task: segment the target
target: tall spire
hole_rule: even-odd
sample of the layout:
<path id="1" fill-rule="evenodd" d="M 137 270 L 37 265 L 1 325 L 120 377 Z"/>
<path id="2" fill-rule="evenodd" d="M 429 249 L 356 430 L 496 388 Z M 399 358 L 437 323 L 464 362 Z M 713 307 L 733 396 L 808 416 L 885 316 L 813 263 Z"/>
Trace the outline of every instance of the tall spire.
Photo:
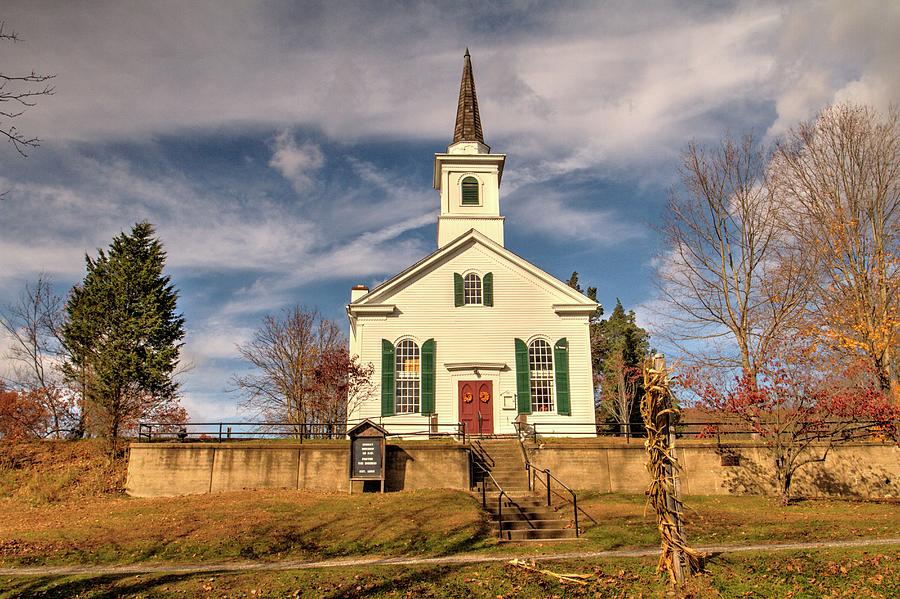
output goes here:
<path id="1" fill-rule="evenodd" d="M 464 141 L 476 141 L 484 144 L 483 132 L 480 119 L 471 60 L 468 48 L 464 56 L 464 65 L 461 82 L 456 120 L 454 132 L 453 143 Z"/>

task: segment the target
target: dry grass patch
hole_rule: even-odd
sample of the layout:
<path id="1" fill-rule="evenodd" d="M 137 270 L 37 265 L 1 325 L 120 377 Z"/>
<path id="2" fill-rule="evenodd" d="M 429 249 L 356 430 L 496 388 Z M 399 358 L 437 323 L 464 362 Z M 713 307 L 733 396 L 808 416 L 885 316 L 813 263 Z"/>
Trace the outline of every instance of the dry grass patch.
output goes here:
<path id="1" fill-rule="evenodd" d="M 4 509 L 0 519 L 0 558 L 4 563 L 127 562 L 152 560 L 187 561 L 245 559 L 318 558 L 362 554 L 404 555 L 424 553 L 439 555 L 484 547 L 486 524 L 475 501 L 465 493 L 435 490 L 399 493 L 353 495 L 284 491 L 249 491 L 185 497 L 148 499 L 104 498 L 14 510 Z"/>
<path id="2" fill-rule="evenodd" d="M 124 458 L 110 458 L 104 450 L 104 443 L 99 440 L 68 441 L 47 440 L 16 443 L 0 441 L 0 501 L 9 500 L 28 505 L 35 506 L 92 498 L 123 494 L 127 463 Z"/>
<path id="3" fill-rule="evenodd" d="M 900 555 L 895 548 L 869 548 L 721 555 L 709 561 L 707 573 L 692 579 L 676 593 L 654 572 L 656 558 L 554 561 L 539 562 L 540 566 L 555 572 L 573 572 L 590 575 L 584 586 L 561 583 L 553 577 L 523 570 L 504 563 L 402 567 L 394 566 L 368 566 L 286 571 L 236 573 L 176 574 L 45 577 L 0 577 L 0 596 L 91 597 L 137 596 L 148 597 L 235 597 L 384 598 L 425 597 L 455 598 L 570 597 L 612 598 L 635 597 L 727 598 L 740 597 L 853 597 L 892 598 L 900 595 Z"/>

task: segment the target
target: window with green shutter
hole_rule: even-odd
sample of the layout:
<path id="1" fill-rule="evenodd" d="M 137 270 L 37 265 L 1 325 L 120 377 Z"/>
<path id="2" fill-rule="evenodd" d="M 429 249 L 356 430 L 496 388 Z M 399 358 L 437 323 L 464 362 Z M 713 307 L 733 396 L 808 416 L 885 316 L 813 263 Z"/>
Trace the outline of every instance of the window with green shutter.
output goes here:
<path id="1" fill-rule="evenodd" d="M 421 358 L 422 362 L 421 367 L 421 414 L 433 414 L 435 410 L 435 343 L 434 339 L 429 339 L 422 344 L 421 353 Z"/>
<path id="2" fill-rule="evenodd" d="M 394 346 L 389 340 L 382 339 L 382 361 L 381 384 L 381 416 L 390 416 L 394 414 Z"/>
<path id="3" fill-rule="evenodd" d="M 461 203 L 465 206 L 476 206 L 480 205 L 479 194 L 479 182 L 475 177 L 470 176 L 463 178 L 461 185 L 462 200 Z"/>
<path id="4" fill-rule="evenodd" d="M 517 409 L 519 414 L 531 414 L 531 400 L 528 347 L 522 339 L 515 338 L 515 347 L 516 378 L 517 392 Z"/>
<path id="5" fill-rule="evenodd" d="M 570 398 L 569 373 L 569 346 L 566 338 L 562 338 L 555 343 L 554 348 L 555 375 L 556 389 L 557 413 L 561 415 L 571 415 Z"/>
<path id="6" fill-rule="evenodd" d="M 482 280 L 483 294 L 483 306 L 493 306 L 493 274 L 489 272 L 484 275 Z"/>

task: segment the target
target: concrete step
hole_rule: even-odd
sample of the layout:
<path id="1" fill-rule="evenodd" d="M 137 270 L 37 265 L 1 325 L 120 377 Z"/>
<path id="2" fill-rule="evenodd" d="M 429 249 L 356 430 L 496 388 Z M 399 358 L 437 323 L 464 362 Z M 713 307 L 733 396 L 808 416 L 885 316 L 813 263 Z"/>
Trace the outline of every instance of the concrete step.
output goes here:
<path id="1" fill-rule="evenodd" d="M 565 530 L 569 523 L 557 519 L 527 520 L 506 520 L 505 517 L 502 524 L 503 530 L 521 530 L 540 529 L 547 530 L 552 529 L 561 530 Z M 498 523 L 492 521 L 492 529 L 496 532 Z"/>
<path id="2" fill-rule="evenodd" d="M 504 509 L 503 516 L 504 522 L 511 521 L 521 521 L 526 522 L 532 519 L 545 519 L 547 518 L 542 518 L 540 514 L 529 514 L 520 512 L 516 510 L 509 511 Z M 496 512 L 490 515 L 489 520 L 495 527 L 499 519 L 498 518 Z"/>
<path id="3" fill-rule="evenodd" d="M 573 527 L 568 529 L 537 529 L 515 530 L 504 530 L 500 539 L 507 541 L 534 540 L 538 539 L 545 540 L 575 539 L 577 535 Z"/>
<path id="4" fill-rule="evenodd" d="M 517 514 L 527 519 L 538 519 L 542 520 L 553 519 L 558 519 L 557 513 L 541 507 L 519 506 L 504 506 L 502 512 L 504 521 L 510 516 Z M 496 505 L 492 506 L 489 504 L 487 511 L 489 518 L 496 520 L 499 518 L 499 510 L 496 509 Z"/>

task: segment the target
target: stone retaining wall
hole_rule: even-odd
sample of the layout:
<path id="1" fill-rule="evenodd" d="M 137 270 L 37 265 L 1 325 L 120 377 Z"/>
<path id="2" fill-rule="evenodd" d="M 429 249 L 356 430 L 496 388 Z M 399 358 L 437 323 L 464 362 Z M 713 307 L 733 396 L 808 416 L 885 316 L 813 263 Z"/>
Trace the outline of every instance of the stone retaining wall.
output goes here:
<path id="1" fill-rule="evenodd" d="M 328 491 L 348 491 L 349 442 L 316 443 L 246 442 L 222 443 L 135 443 L 131 445 L 126 490 L 129 495 L 144 497 L 184 495 L 248 489 L 283 488 Z M 643 493 L 649 483 L 645 466 L 646 456 L 641 439 L 626 444 L 615 438 L 549 440 L 530 449 L 532 463 L 542 468 L 550 468 L 554 475 L 576 490 L 596 490 L 602 492 Z M 748 442 L 718 444 L 714 442 L 680 441 L 676 450 L 683 468 L 681 483 L 685 495 L 777 494 L 770 455 L 763 444 Z M 900 497 L 900 448 L 893 444 L 859 443 L 832 448 L 824 463 L 809 464 L 797 473 L 794 490 L 802 495 L 871 498 Z M 404 441 L 386 445 L 386 491 L 429 488 L 469 489 L 469 451 L 458 443 L 443 441 Z"/>
<path id="2" fill-rule="evenodd" d="M 309 443 L 267 442 L 234 442 L 230 443 L 133 443 L 130 448 L 126 490 L 129 495 L 140 497 L 170 496 L 250 489 L 299 489 L 329 491 L 349 491 L 349 442 Z M 417 442 L 389 443 L 386 448 L 386 490 L 393 491 L 406 489 L 433 488 L 469 489 L 468 453 L 464 446 L 453 443 L 429 441 Z"/>
<path id="3" fill-rule="evenodd" d="M 646 454 L 641 439 L 635 439 L 629 445 L 612 439 L 551 440 L 530 449 L 530 458 L 537 467 L 549 468 L 554 475 L 574 489 L 629 493 L 643 493 L 650 482 L 645 466 Z M 792 488 L 799 495 L 869 498 L 900 498 L 900 447 L 891 444 L 869 443 L 854 443 L 833 448 L 828 452 L 824 462 L 806 465 L 796 473 Z M 764 444 L 750 442 L 724 443 L 689 441 L 679 441 L 676 445 L 677 456 L 683 469 L 680 480 L 683 493 L 706 495 L 752 494 L 777 495 L 772 458 Z"/>

